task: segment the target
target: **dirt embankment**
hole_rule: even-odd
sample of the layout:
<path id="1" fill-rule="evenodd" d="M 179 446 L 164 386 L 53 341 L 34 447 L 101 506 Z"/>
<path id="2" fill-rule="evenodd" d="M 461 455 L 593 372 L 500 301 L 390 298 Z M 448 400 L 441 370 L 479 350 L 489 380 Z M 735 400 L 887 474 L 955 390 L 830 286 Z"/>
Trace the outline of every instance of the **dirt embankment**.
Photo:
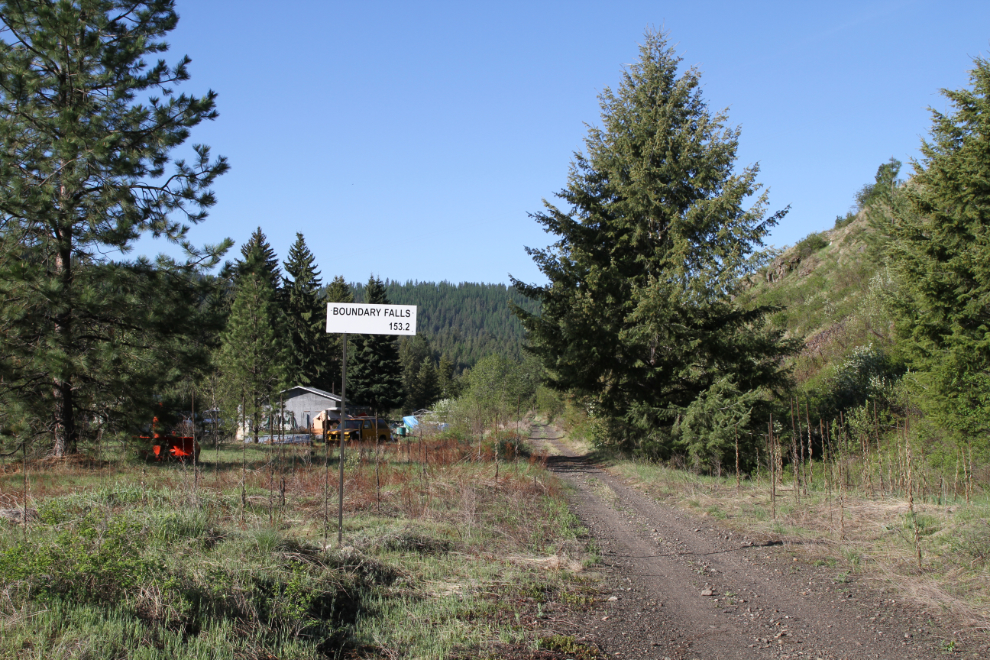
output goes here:
<path id="1" fill-rule="evenodd" d="M 534 442 L 551 448 L 550 468 L 575 488 L 571 505 L 601 548 L 605 588 L 611 592 L 604 605 L 587 614 L 581 624 L 583 637 L 616 659 L 819 658 L 823 660 L 865 658 L 925 659 L 945 656 L 990 658 L 986 640 L 960 637 L 938 619 L 901 602 L 896 593 L 854 575 L 850 576 L 804 561 L 798 548 L 731 532 L 713 520 L 693 516 L 651 500 L 573 452 L 549 428 L 535 426 Z"/>

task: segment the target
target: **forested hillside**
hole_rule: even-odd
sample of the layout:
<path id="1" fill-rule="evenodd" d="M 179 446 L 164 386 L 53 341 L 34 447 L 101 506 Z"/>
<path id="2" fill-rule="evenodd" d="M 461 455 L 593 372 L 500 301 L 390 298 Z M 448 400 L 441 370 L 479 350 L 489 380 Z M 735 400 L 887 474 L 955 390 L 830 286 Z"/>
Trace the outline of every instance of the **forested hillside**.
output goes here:
<path id="1" fill-rule="evenodd" d="M 447 356 L 459 371 L 472 366 L 481 358 L 494 352 L 518 361 L 522 356 L 523 327 L 512 313 L 509 304 L 514 303 L 534 314 L 539 308 L 537 303 L 528 299 L 514 289 L 502 284 L 431 282 L 412 282 L 401 283 L 385 280 L 387 294 L 392 304 L 414 304 L 418 306 L 418 331 L 429 338 L 432 348 L 437 354 Z M 356 302 L 364 302 L 364 284 L 351 284 Z"/>

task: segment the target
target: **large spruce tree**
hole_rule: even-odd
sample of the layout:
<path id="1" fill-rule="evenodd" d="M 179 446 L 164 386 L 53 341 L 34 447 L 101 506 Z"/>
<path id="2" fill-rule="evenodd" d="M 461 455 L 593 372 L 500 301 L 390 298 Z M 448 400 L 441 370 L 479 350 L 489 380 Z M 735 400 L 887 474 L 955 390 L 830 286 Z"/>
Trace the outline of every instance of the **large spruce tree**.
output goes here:
<path id="1" fill-rule="evenodd" d="M 971 74 L 972 89 L 942 90 L 954 108 L 950 115 L 932 110 L 933 123 L 930 140 L 922 142 L 922 159 L 914 164 L 915 175 L 903 188 L 906 204 L 891 203 L 889 262 L 901 277 L 896 303 L 900 308 L 897 330 L 908 349 L 908 356 L 925 389 L 917 401 L 942 424 L 969 437 L 985 436 L 990 426 L 990 182 L 990 61 L 977 58 Z"/>
<path id="2" fill-rule="evenodd" d="M 25 1 L 0 1 L 0 157 L 0 229 L 5 257 L 0 264 L 0 302 L 5 334 L 2 406 L 31 413 L 31 429 L 51 435 L 55 455 L 71 452 L 85 429 L 81 420 L 101 419 L 106 409 L 126 409 L 133 396 L 150 386 L 138 373 L 159 373 L 158 387 L 165 388 L 184 350 L 180 336 L 192 330 L 197 320 L 186 307 L 173 307 L 182 292 L 194 298 L 195 280 L 229 248 L 229 242 L 199 250 L 187 240 L 188 223 L 199 223 L 215 200 L 209 186 L 228 168 L 224 158 L 211 160 L 207 146 L 194 145 L 191 159 L 175 161 L 169 172 L 170 153 L 188 139 L 192 127 L 216 117 L 214 92 L 199 97 L 175 93 L 176 86 L 188 78 L 188 57 L 171 66 L 160 60 L 149 66 L 144 59 L 167 50 L 163 37 L 177 25 L 173 1 L 85 0 L 75 2 Z M 141 234 L 164 238 L 185 248 L 186 261 L 113 261 L 110 257 L 126 253 Z"/>
<path id="3" fill-rule="evenodd" d="M 322 298 L 320 274 L 316 269 L 315 258 L 306 245 L 303 235 L 297 232 L 295 242 L 290 248 L 284 267 L 287 277 L 283 279 L 283 290 L 285 321 L 291 344 L 290 366 L 293 383 L 302 383 L 329 390 L 331 386 L 330 376 L 331 347 L 326 327 L 326 305 Z"/>
<path id="4" fill-rule="evenodd" d="M 402 405 L 404 397 L 402 370 L 396 338 L 390 335 L 353 335 L 353 363 L 348 368 L 348 398 L 357 404 L 370 406 L 375 412 L 386 412 Z M 365 288 L 366 304 L 390 304 L 383 282 L 372 275 Z"/>
<path id="5" fill-rule="evenodd" d="M 550 283 L 531 286 L 513 279 L 514 286 L 543 305 L 539 314 L 516 309 L 525 326 L 532 351 L 542 359 L 554 386 L 593 398 L 595 413 L 606 423 L 607 433 L 599 441 L 651 452 L 670 451 L 669 430 L 678 414 L 723 376 L 731 376 L 742 392 L 785 383 L 779 360 L 792 347 L 761 324 L 767 309 L 741 309 L 732 299 L 741 280 L 761 265 L 763 238 L 787 210 L 766 216 L 767 194 L 756 181 L 757 165 L 735 171 L 739 130 L 727 127 L 724 113 L 711 113 L 701 94 L 699 74 L 694 68 L 678 74 L 679 59 L 663 34 L 647 32 L 638 63 L 629 66 L 616 93 L 607 89 L 600 95 L 601 127 L 589 128 L 585 153 L 574 156 L 567 187 L 557 195 L 570 207 L 564 210 L 550 204 L 534 218 L 558 240 L 547 250 L 527 250 Z"/>

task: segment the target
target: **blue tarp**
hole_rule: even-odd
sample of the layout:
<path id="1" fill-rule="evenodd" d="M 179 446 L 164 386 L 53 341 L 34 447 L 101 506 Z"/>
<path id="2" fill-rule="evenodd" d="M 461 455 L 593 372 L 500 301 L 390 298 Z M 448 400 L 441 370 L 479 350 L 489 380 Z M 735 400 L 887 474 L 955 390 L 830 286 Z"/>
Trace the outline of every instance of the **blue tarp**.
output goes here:
<path id="1" fill-rule="evenodd" d="M 414 416 L 407 416 L 402 418 L 405 425 L 410 431 L 410 432 L 419 427 L 420 423 L 418 419 Z M 433 428 L 441 432 L 447 429 L 449 425 L 445 423 L 431 422 L 425 422 L 424 424 L 427 429 Z"/>

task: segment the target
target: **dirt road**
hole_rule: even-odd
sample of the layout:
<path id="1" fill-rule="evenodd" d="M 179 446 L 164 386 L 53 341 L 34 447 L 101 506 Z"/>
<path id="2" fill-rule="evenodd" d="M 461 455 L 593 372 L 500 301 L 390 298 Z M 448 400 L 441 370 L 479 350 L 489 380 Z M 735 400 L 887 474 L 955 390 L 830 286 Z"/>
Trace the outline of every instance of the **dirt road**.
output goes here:
<path id="1" fill-rule="evenodd" d="M 533 441 L 553 449 L 548 466 L 575 489 L 571 504 L 600 546 L 606 587 L 611 593 L 605 605 L 581 622 L 582 634 L 599 645 L 611 658 L 690 659 L 783 658 L 857 659 L 862 658 L 895 658 L 899 660 L 942 657 L 948 652 L 957 657 L 988 657 L 987 649 L 956 639 L 933 618 L 901 603 L 896 593 L 825 566 L 813 566 L 790 546 L 731 533 L 711 519 L 696 517 L 655 502 L 574 453 L 547 427 L 533 426 Z"/>

